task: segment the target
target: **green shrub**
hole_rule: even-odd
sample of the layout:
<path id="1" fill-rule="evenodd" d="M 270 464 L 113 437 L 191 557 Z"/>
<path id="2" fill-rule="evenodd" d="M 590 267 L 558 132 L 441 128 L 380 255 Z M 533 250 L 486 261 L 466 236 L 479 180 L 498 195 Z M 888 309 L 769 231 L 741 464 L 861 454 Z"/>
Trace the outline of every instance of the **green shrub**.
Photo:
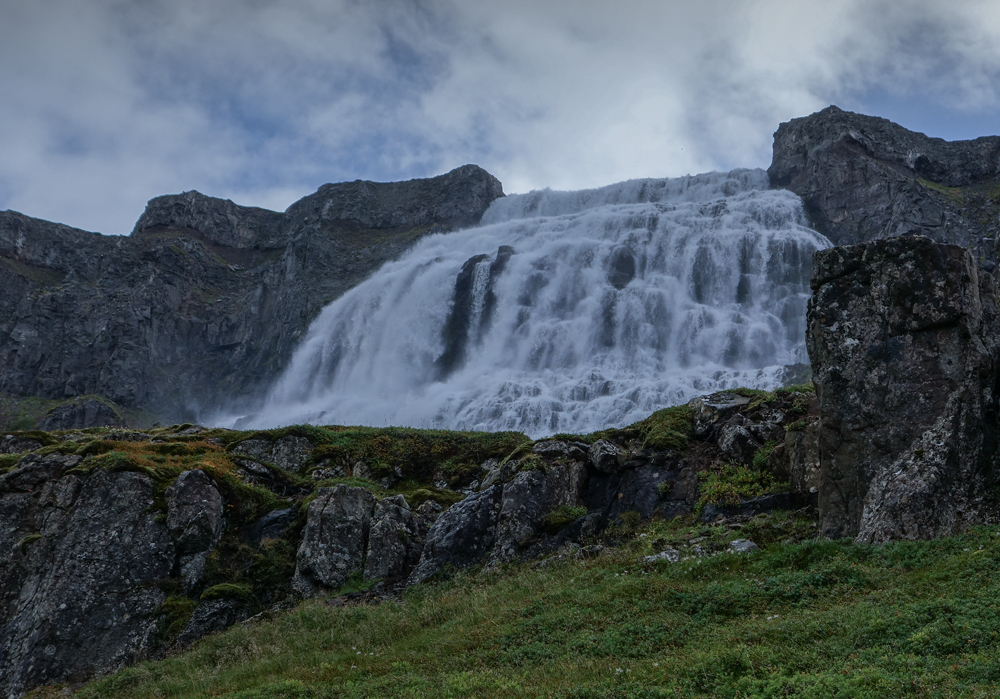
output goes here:
<path id="1" fill-rule="evenodd" d="M 773 477 L 767 472 L 732 463 L 725 463 L 716 465 L 699 475 L 700 481 L 700 497 L 696 506 L 699 511 L 705 504 L 720 505 L 737 505 L 744 499 L 761 496 L 770 491 L 775 485 Z"/>

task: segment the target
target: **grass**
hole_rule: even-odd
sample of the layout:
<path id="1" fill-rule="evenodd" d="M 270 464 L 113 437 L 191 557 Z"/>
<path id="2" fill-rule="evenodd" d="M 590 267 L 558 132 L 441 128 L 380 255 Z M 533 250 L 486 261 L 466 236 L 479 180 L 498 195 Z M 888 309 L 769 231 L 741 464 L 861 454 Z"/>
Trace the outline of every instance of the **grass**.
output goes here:
<path id="1" fill-rule="evenodd" d="M 548 567 L 515 566 L 492 571 L 464 571 L 443 583 L 412 588 L 400 602 L 334 608 L 317 599 L 268 621 L 238 627 L 203 640 L 181 655 L 129 668 L 79 689 L 75 697 L 359 698 L 364 697 L 554 697 L 561 698 L 634 697 L 993 697 L 1000 686 L 1000 583 L 1000 528 L 982 528 L 952 539 L 864 547 L 844 540 L 765 544 L 762 551 L 749 555 L 729 554 L 642 566 L 640 556 L 687 542 L 718 548 L 735 535 L 776 540 L 804 525 L 790 516 L 757 519 L 741 531 L 691 526 L 691 522 L 654 523 L 611 552 L 591 560 L 570 559 Z"/>

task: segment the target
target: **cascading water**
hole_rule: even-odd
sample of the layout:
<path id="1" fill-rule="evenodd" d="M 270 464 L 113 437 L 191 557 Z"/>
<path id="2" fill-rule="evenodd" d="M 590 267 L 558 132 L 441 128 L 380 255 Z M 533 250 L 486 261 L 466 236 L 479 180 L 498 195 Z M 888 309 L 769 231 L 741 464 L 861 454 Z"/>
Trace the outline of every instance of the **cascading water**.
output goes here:
<path id="1" fill-rule="evenodd" d="M 583 432 L 627 424 L 699 394 L 737 386 L 775 387 L 785 365 L 805 361 L 805 315 L 812 253 L 830 243 L 805 225 L 800 198 L 788 192 L 768 190 L 763 170 L 738 170 L 673 179 L 636 180 L 584 192 L 533 192 L 494 201 L 479 227 L 425 238 L 403 258 L 388 265 L 323 310 L 252 423 L 257 427 L 292 423 L 394 425 L 475 430 L 521 430 L 535 437 L 558 432 Z"/>

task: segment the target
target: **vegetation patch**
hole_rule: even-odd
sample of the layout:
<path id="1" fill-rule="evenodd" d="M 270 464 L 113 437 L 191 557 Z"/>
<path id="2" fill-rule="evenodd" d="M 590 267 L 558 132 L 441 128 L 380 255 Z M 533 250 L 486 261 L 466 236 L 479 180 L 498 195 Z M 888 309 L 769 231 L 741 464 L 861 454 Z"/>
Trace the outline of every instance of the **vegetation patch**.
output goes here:
<path id="1" fill-rule="evenodd" d="M 160 642 L 169 645 L 181 634 L 189 622 L 197 606 L 196 602 L 188 598 L 178 595 L 171 595 L 163 602 L 154 614 L 158 621 L 158 630 L 157 637 Z"/>
<path id="2" fill-rule="evenodd" d="M 637 429 L 643 440 L 643 448 L 666 449 L 682 451 L 686 448 L 693 429 L 693 416 L 692 409 L 685 404 L 657 411 L 644 420 L 633 425 L 632 429 Z"/>
<path id="3" fill-rule="evenodd" d="M 549 512 L 542 521 L 543 528 L 550 534 L 556 534 L 574 521 L 587 514 L 587 508 L 582 506 L 575 507 L 566 505 L 562 505 Z"/>
<path id="4" fill-rule="evenodd" d="M 219 583 L 208 588 L 201 594 L 200 599 L 204 601 L 225 599 L 232 600 L 236 600 L 248 603 L 252 602 L 254 598 L 253 592 L 250 586 L 236 583 Z"/>
<path id="5" fill-rule="evenodd" d="M 773 490 L 776 484 L 769 472 L 729 462 L 718 464 L 699 474 L 700 496 L 696 506 L 698 511 L 707 504 L 720 506 L 729 505 L 737 505 L 745 499 L 762 496 Z"/>

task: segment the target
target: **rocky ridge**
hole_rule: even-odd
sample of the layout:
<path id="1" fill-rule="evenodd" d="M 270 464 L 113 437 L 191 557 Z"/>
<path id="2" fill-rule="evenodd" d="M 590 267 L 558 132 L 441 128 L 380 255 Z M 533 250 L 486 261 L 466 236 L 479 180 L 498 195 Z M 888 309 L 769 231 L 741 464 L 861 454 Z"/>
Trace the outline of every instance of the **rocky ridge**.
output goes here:
<path id="1" fill-rule="evenodd" d="M 772 186 L 788 189 L 801 196 L 813 226 L 836 245 L 850 245 L 872 240 L 915 234 L 970 249 L 976 261 L 992 272 L 996 268 L 998 232 L 1000 228 L 1000 135 L 965 141 L 949 142 L 910 131 L 885 119 L 847 112 L 833 106 L 816 113 L 781 124 L 774 135 L 773 158 L 768 173 Z"/>
<path id="2" fill-rule="evenodd" d="M 193 192 L 152 199 L 129 237 L 103 236 L 9 212 L 0 212 L 0 305 L 11 311 L 0 318 L 0 395 L 60 398 L 96 394 L 128 408 L 146 408 L 166 419 L 193 418 L 200 409 L 227 399 L 258 394 L 281 371 L 309 324 L 323 307 L 422 236 L 475 224 L 493 200 L 503 194 L 500 182 L 479 167 L 468 165 L 431 179 L 397 183 L 358 182 L 326 185 L 281 213 L 239 205 Z"/>

